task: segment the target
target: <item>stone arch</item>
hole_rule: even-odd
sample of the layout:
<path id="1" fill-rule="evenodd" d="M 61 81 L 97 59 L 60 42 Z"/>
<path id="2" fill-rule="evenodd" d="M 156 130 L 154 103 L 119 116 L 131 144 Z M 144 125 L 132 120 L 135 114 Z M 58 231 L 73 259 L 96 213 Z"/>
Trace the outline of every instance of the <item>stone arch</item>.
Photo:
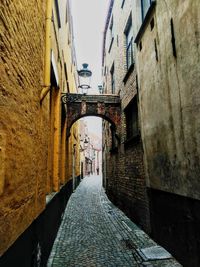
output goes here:
<path id="1" fill-rule="evenodd" d="M 71 126 L 79 119 L 83 117 L 90 116 L 95 116 L 100 117 L 106 120 L 111 123 L 113 131 L 115 131 L 115 133 L 119 138 L 119 128 L 121 121 L 121 104 L 120 99 L 118 95 L 92 95 L 72 94 L 68 93 L 62 95 L 62 101 L 66 106 L 67 133 L 69 137 Z"/>
<path id="2" fill-rule="evenodd" d="M 87 115 L 89 114 L 85 115 L 83 115 L 78 117 L 69 123 L 67 125 L 67 136 L 70 136 L 70 132 L 71 128 L 75 122 L 76 123 L 79 119 L 86 117 L 98 117 L 103 119 L 107 121 L 111 124 L 111 128 L 116 132 L 116 128 L 117 128 L 114 122 L 107 117 L 102 115 L 94 114 Z"/>

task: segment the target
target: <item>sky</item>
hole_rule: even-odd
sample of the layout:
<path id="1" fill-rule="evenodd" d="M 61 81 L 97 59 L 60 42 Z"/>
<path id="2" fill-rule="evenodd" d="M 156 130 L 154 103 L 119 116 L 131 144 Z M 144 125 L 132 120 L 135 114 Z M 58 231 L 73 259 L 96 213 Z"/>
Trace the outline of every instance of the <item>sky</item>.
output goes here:
<path id="1" fill-rule="evenodd" d="M 83 63 L 87 63 L 89 64 L 88 68 L 92 71 L 91 84 L 92 89 L 88 89 L 88 94 L 94 94 L 98 92 L 98 85 L 102 85 L 101 76 L 102 48 L 104 27 L 108 8 L 109 0 L 71 0 L 71 8 L 73 20 L 74 38 L 74 42 L 77 60 L 78 69 L 81 69 Z M 89 126 L 89 130 L 95 133 L 101 133 L 101 119 L 97 117 L 87 117 L 87 121 Z"/>
<path id="2" fill-rule="evenodd" d="M 82 63 L 89 63 L 89 68 L 93 74 L 91 80 L 91 86 L 93 90 L 97 90 L 99 84 L 101 84 L 101 73 L 102 51 L 103 33 L 105 24 L 105 20 L 108 6 L 109 0 L 71 0 L 71 6 L 73 19 L 74 37 L 74 41 L 77 59 L 78 69 L 82 68 Z"/>

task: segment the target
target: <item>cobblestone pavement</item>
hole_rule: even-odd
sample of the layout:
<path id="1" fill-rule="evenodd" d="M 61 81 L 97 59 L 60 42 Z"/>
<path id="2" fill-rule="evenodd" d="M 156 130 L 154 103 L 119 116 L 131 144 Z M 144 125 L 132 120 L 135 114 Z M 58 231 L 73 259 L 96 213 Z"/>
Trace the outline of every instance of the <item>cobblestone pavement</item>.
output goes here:
<path id="1" fill-rule="evenodd" d="M 101 176 L 91 176 L 83 179 L 76 191 L 72 195 L 67 205 L 60 228 L 48 261 L 48 267 L 107 267 L 156 266 L 164 267 L 181 266 L 165 251 L 163 252 L 161 248 L 133 223 L 126 217 L 124 213 L 114 206 L 108 199 L 101 185 Z M 153 258 L 147 254 L 148 250 L 154 250 Z M 162 253 L 168 259 L 159 259 Z M 149 248 L 146 252 L 141 249 Z M 157 259 L 152 259 L 156 256 Z"/>

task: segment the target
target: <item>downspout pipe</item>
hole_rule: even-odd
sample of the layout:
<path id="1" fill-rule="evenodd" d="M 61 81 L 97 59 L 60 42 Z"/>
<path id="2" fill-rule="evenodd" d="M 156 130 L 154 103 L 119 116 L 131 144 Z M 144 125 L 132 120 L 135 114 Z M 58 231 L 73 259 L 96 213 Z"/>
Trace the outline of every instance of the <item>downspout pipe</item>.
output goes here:
<path id="1" fill-rule="evenodd" d="M 75 159 L 76 148 L 76 144 L 73 144 L 73 150 L 72 155 L 73 153 L 72 158 L 72 175 L 73 189 L 73 193 L 75 190 L 75 173 L 76 169 L 75 171 L 76 166 Z"/>
<path id="2" fill-rule="evenodd" d="M 44 69 L 44 83 L 43 88 L 40 95 L 40 102 L 41 104 L 43 100 L 50 90 L 51 86 L 50 79 L 51 58 L 51 30 L 52 14 L 52 10 L 53 0 L 47 0 L 46 11 L 46 17 L 45 19 L 46 23 L 45 42 L 45 50 Z"/>

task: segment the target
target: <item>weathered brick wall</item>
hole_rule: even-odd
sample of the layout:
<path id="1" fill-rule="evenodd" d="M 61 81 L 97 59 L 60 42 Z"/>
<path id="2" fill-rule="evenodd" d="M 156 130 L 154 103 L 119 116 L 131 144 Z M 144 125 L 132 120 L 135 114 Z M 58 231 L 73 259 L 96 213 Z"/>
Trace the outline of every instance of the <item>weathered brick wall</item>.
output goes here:
<path id="1" fill-rule="evenodd" d="M 124 78 L 127 74 L 125 44 L 125 36 L 124 32 L 132 10 L 132 1 L 125 1 L 123 8 L 121 6 L 122 1 L 115 1 L 112 12 L 111 19 L 113 16 L 113 24 L 114 38 L 112 46 L 109 53 L 110 43 L 110 37 L 109 26 L 106 36 L 104 64 L 104 70 L 107 69 L 107 75 L 103 77 L 106 87 L 107 93 L 111 93 L 111 81 L 110 70 L 114 61 L 115 69 L 115 82 L 116 92 L 120 95 L 122 106 L 122 113 L 120 141 L 118 143 L 118 151 L 109 151 L 112 146 L 110 136 L 111 134 L 104 137 L 110 141 L 107 141 L 107 152 L 104 151 L 104 158 L 107 160 L 104 166 L 106 174 L 106 190 L 109 197 L 127 213 L 129 217 L 147 231 L 149 231 L 149 208 L 146 190 L 145 175 L 143 163 L 143 152 L 142 143 L 139 137 L 127 143 L 126 128 L 126 123 L 124 110 L 137 93 L 136 76 L 136 69 L 134 64 L 130 73 L 125 82 Z M 107 133 L 109 125 L 105 123 L 104 134 Z"/>
<path id="2" fill-rule="evenodd" d="M 149 231 L 149 217 L 147 195 L 146 190 L 145 175 L 143 163 L 143 155 L 142 142 L 138 140 L 126 144 L 124 154 L 122 158 L 124 162 L 124 174 L 121 173 L 119 198 L 123 207 L 127 210 L 128 215 L 138 224 L 144 228 L 145 230 Z"/>
<path id="3" fill-rule="evenodd" d="M 143 157 L 142 142 L 137 139 L 136 143 L 132 142 L 128 144 L 124 151 L 120 151 L 113 153 L 108 152 L 105 156 L 106 162 L 106 179 L 107 177 L 106 186 L 106 191 L 108 195 L 112 200 L 115 204 L 119 205 L 122 209 L 130 218 L 144 229 L 149 232 L 150 231 L 149 220 L 149 206 L 147 196 L 145 177 L 143 162 Z"/>
<path id="4" fill-rule="evenodd" d="M 48 111 L 47 98 L 41 108 L 40 103 L 40 93 L 42 89 L 43 81 L 43 74 L 45 15 L 45 1 L 33 0 L 19 0 L 15 1 L 7 0 L 2 0 L 0 4 L 1 14 L 1 28 L 0 45 L 1 49 L 0 56 L 0 74 L 0 144 L 1 148 L 4 152 L 4 160 L 0 161 L 1 165 L 0 200 L 0 255 L 4 252 L 38 215 L 45 208 L 45 201 L 47 169 L 48 129 Z"/>

